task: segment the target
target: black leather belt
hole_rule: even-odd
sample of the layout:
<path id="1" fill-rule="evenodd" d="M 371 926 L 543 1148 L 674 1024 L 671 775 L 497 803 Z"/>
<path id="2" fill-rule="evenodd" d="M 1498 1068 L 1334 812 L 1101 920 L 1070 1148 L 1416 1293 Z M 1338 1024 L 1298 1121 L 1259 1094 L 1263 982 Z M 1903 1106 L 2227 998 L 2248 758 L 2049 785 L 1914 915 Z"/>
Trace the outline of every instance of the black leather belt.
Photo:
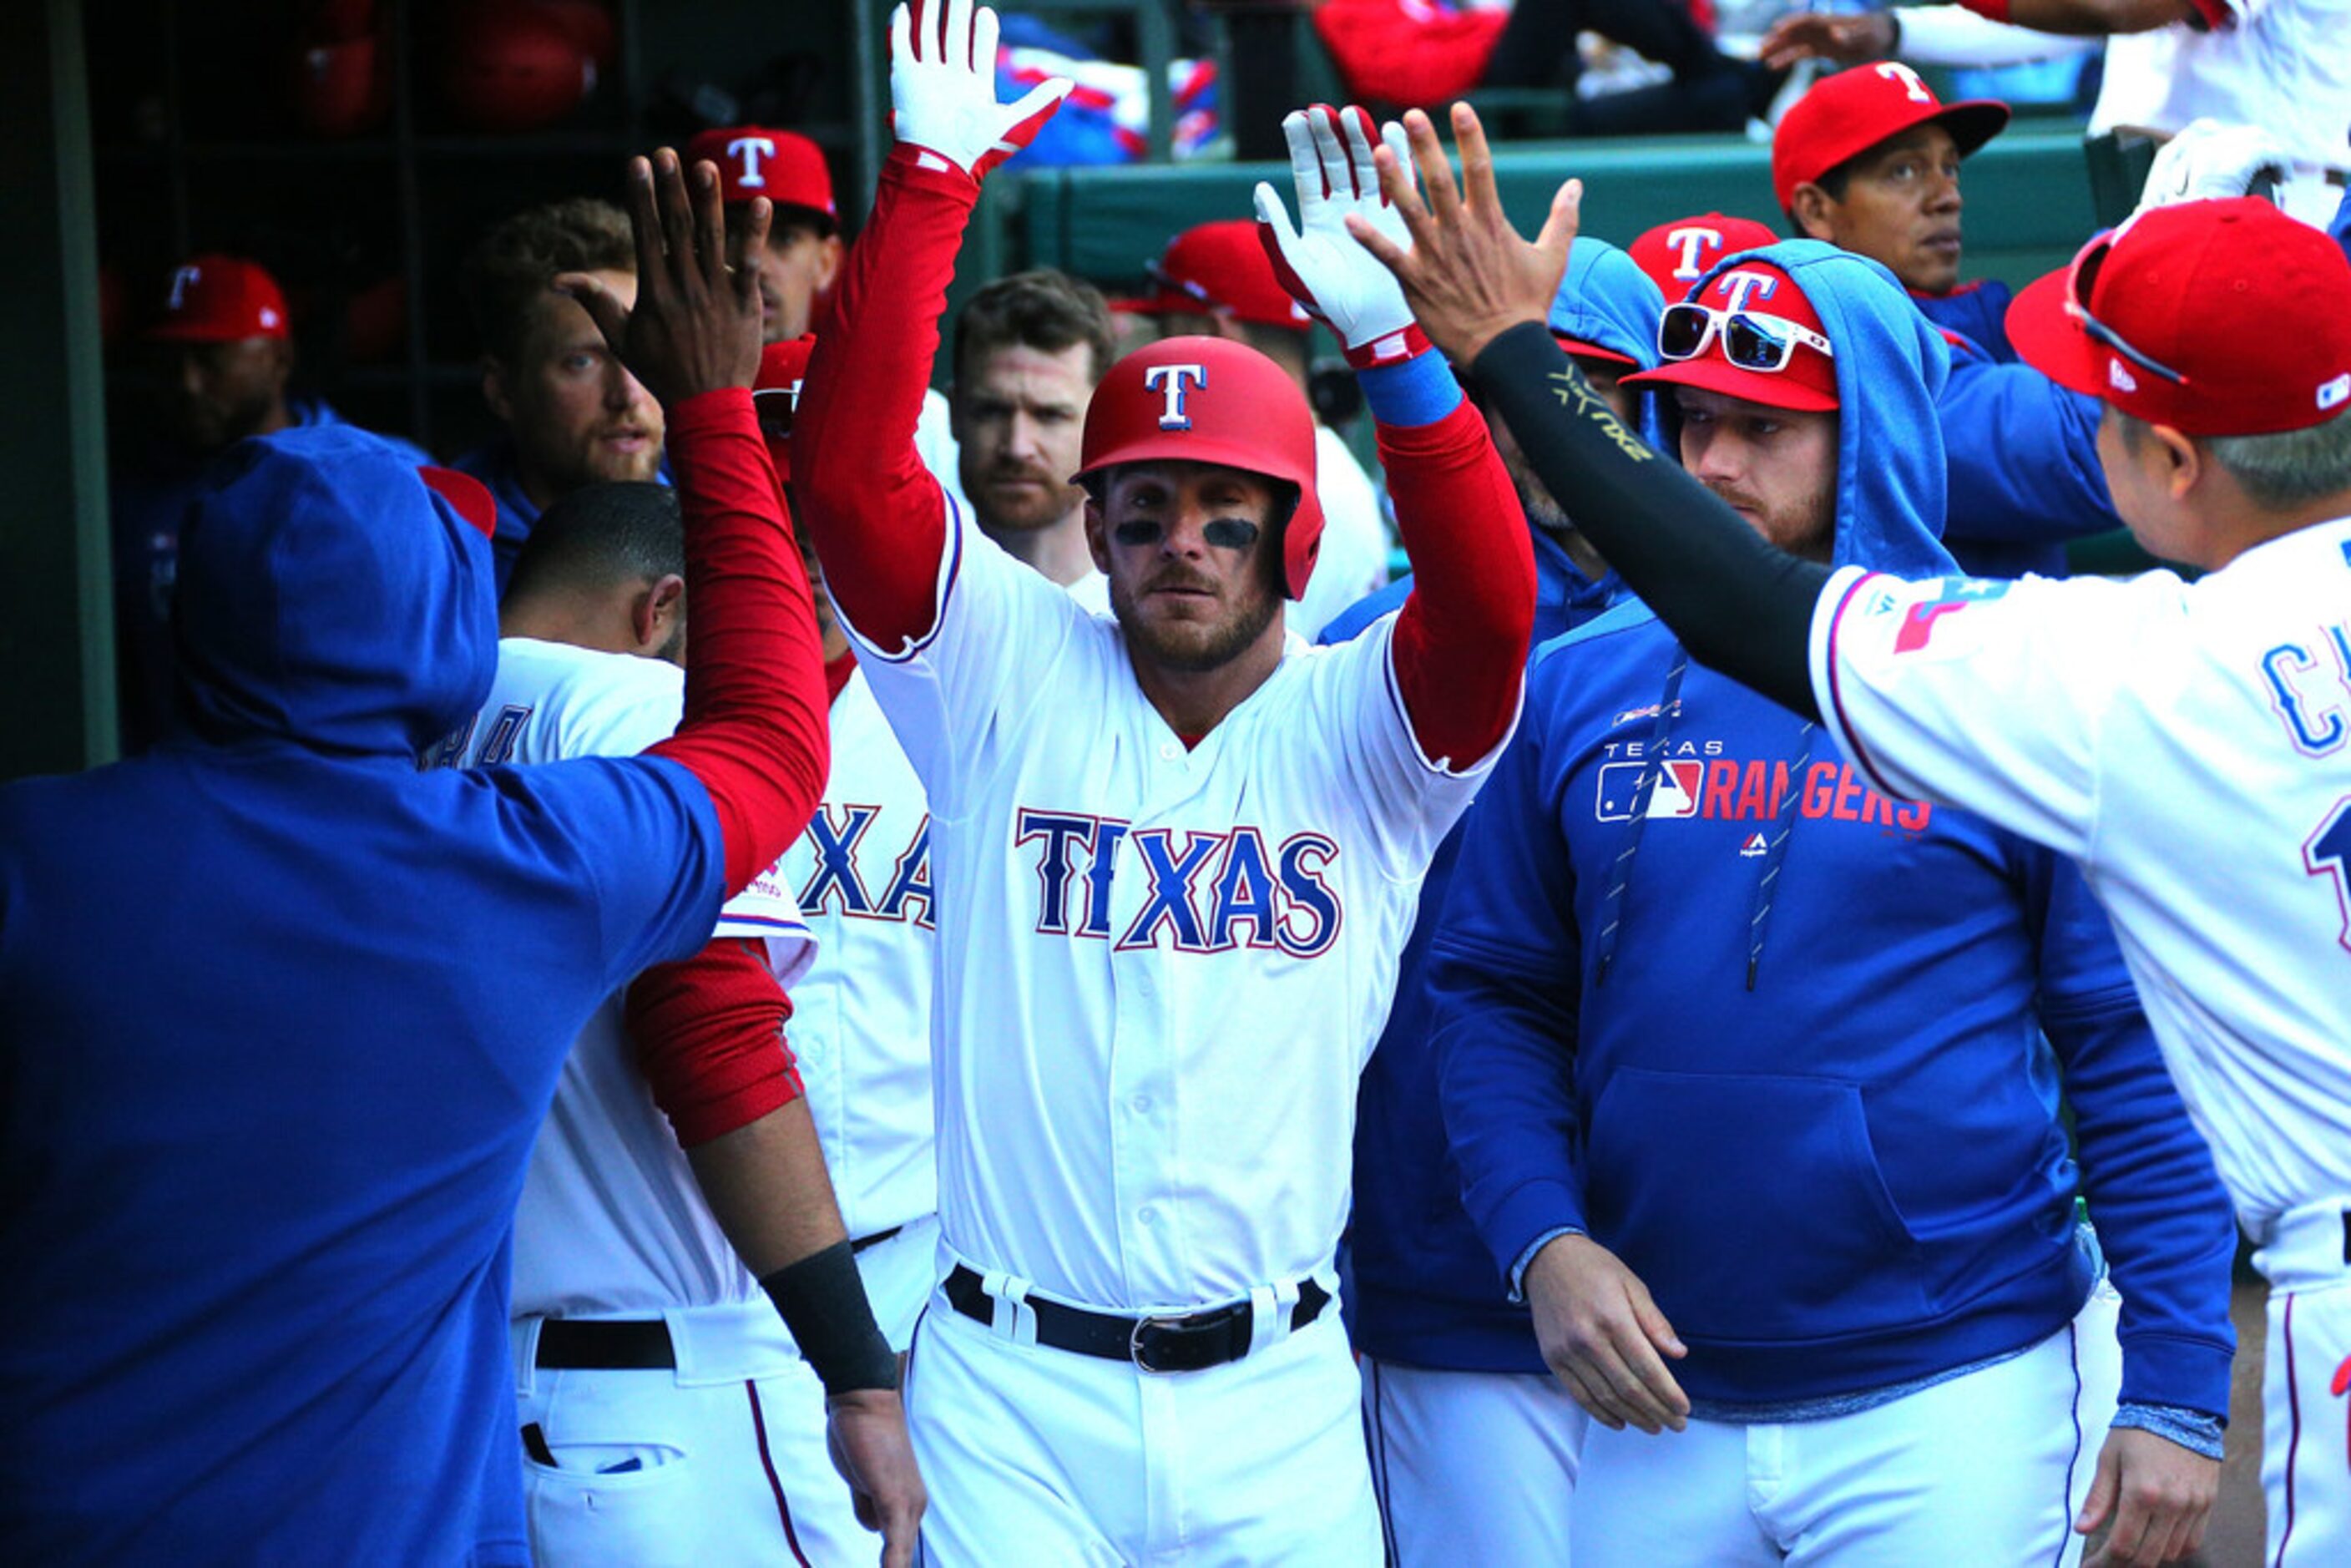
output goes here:
<path id="1" fill-rule="evenodd" d="M 1110 1360 L 1130 1362 L 1143 1371 L 1157 1374 L 1198 1371 L 1242 1359 L 1251 1348 L 1254 1308 L 1246 1301 L 1181 1315 L 1136 1317 L 1102 1312 L 1030 1297 L 1024 1303 L 1035 1315 L 1038 1344 Z M 945 1295 L 960 1313 L 983 1323 L 993 1323 L 997 1302 L 986 1292 L 980 1273 L 958 1264 L 944 1281 Z M 1301 1282 L 1298 1301 L 1290 1314 L 1292 1333 L 1314 1322 L 1332 1298 L 1329 1292 L 1311 1278 Z"/>
<path id="2" fill-rule="evenodd" d="M 852 1255 L 858 1255 L 895 1237 L 904 1228 L 902 1224 L 853 1240 L 851 1245 Z"/>
<path id="3" fill-rule="evenodd" d="M 664 1320 L 608 1320 L 549 1318 L 541 1322 L 535 1363 L 539 1369 L 574 1370 L 674 1369 L 676 1357 Z"/>

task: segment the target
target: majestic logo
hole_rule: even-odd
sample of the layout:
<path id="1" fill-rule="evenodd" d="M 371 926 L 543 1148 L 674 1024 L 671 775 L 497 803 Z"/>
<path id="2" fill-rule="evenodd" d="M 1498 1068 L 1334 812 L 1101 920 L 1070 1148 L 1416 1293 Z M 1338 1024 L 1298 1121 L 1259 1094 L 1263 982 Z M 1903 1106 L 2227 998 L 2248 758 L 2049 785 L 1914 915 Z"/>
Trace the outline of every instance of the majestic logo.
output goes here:
<path id="1" fill-rule="evenodd" d="M 741 171 L 738 181 L 739 185 L 750 188 L 763 188 L 766 183 L 761 170 L 761 159 L 774 156 L 777 149 L 773 140 L 766 137 L 741 137 L 729 141 L 726 149 L 728 157 L 738 160 Z"/>
<path id="2" fill-rule="evenodd" d="M 1742 845 L 1739 852 L 1741 858 L 1758 858 L 1768 852 L 1768 842 L 1763 833 L 1757 831 L 1750 834 Z"/>
<path id="3" fill-rule="evenodd" d="M 2007 591 L 2007 582 L 1971 579 L 1949 578 L 1942 580 L 1940 594 L 1937 599 L 1911 603 L 1896 635 L 1893 650 L 1896 653 L 1912 653 L 1928 647 L 1940 619 L 1973 604 L 2001 597 Z"/>
<path id="4" fill-rule="evenodd" d="M 1911 100 L 1931 104 L 1937 101 L 1922 79 L 1914 69 L 1906 64 L 1889 61 L 1876 65 L 1876 73 L 1883 78 L 1898 81 L 1904 86 L 1907 97 Z"/>
<path id="5" fill-rule="evenodd" d="M 1343 908 L 1324 873 L 1340 852 L 1335 841 L 1321 833 L 1301 832 L 1270 845 L 1261 829 L 1244 825 L 1223 831 L 1134 829 L 1127 822 L 1086 814 L 1022 809 L 1016 817 L 1015 846 L 1031 846 L 1039 886 L 1038 933 L 1113 942 L 1115 952 L 1160 947 L 1192 953 L 1217 953 L 1243 946 L 1311 959 L 1330 949 L 1343 924 Z M 1138 870 L 1147 883 L 1141 907 L 1119 926 L 1111 907 L 1122 872 L 1131 879 Z"/>
<path id="6" fill-rule="evenodd" d="M 1725 243 L 1721 232 L 1710 227 L 1683 227 L 1670 230 L 1666 237 L 1667 246 L 1678 251 L 1680 258 L 1671 276 L 1677 279 L 1694 281 L 1703 275 L 1706 264 L 1701 260 L 1702 254 L 1720 247 Z"/>
<path id="7" fill-rule="evenodd" d="M 1191 388 L 1205 389 L 1207 382 L 1206 367 L 1198 362 L 1153 366 L 1144 372 L 1144 384 L 1146 390 L 1163 392 L 1165 404 L 1157 421 L 1162 430 L 1190 430 L 1192 421 L 1186 409 L 1187 382 Z"/>
<path id="8" fill-rule="evenodd" d="M 1728 312 L 1737 312 L 1746 308 L 1750 297 L 1759 299 L 1769 299 L 1776 290 L 1777 279 L 1768 275 L 1741 268 L 1724 274 L 1716 286 L 1724 294 L 1725 301 L 1722 308 Z"/>

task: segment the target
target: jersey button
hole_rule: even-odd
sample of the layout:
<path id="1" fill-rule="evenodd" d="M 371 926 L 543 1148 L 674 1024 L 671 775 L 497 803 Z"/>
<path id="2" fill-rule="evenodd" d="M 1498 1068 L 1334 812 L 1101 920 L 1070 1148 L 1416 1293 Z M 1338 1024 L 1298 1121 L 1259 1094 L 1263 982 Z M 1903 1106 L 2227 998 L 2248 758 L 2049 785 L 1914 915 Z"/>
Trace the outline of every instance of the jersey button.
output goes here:
<path id="1" fill-rule="evenodd" d="M 1148 1094 L 1135 1094 L 1130 1102 L 1131 1108 L 1136 1114 L 1147 1114 L 1153 1107 L 1153 1101 Z"/>
<path id="2" fill-rule="evenodd" d="M 1157 1223 L 1159 1216 L 1156 1208 L 1146 1205 L 1137 1211 L 1137 1219 L 1145 1226 L 1153 1226 Z"/>

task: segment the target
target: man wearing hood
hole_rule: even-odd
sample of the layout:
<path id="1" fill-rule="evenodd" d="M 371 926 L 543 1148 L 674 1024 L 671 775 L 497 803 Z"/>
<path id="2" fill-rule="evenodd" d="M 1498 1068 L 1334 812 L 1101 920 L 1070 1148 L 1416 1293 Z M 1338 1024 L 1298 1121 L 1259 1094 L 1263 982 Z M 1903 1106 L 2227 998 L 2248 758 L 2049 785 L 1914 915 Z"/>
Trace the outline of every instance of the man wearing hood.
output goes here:
<path id="1" fill-rule="evenodd" d="M 749 401 L 758 347 L 757 292 L 695 236 L 724 232 L 713 185 L 690 207 L 675 159 L 663 153 L 661 180 L 639 159 L 629 191 L 647 277 L 633 318 L 575 277 L 632 365 L 671 409 L 684 491 L 695 629 L 684 724 L 648 756 L 517 768 L 419 770 L 418 758 L 479 708 L 497 658 L 489 494 L 344 425 L 290 430 L 236 447 L 187 518 L 173 616 L 183 660 L 182 733 L 145 758 L 74 777 L 23 781 L 0 791 L 0 1258 L 13 1282 L 0 1321 L 0 1559 L 38 1563 L 219 1561 L 528 1564 L 507 1316 L 509 1233 L 527 1159 L 574 1034 L 601 999 L 650 963 L 685 957 L 707 941 L 723 899 L 774 860 L 806 820 L 824 775 L 823 687 L 808 593 Z M 832 1301 L 855 1275 L 843 1245 L 769 1277 L 779 1300 Z M 850 1397 L 895 1407 L 894 1364 L 884 1351 Z"/>
<path id="2" fill-rule="evenodd" d="M 2123 1560 L 2155 1562 L 2194 1544 L 2216 1485 L 2233 1343 L 2227 1312 L 2234 1228 L 2209 1157 L 2177 1101 L 2104 917 L 2063 859 L 1959 811 L 1889 802 L 1813 727 L 1701 666 L 1645 608 L 1630 601 L 1539 653 L 1520 734 L 1475 809 L 1427 965 L 1442 1099 L 1469 1212 L 1532 1315 L 1546 1360 L 1592 1416 L 1571 1538 L 1578 1563 L 2070 1560 L 2120 1493 Z M 1658 369 L 1626 379 L 1674 399 L 1683 465 L 1761 535 L 1797 556 L 1914 574 L 1950 570 L 1940 543 L 1944 460 L 1935 416 L 1948 347 L 1876 265 L 1803 240 L 1728 257 L 1662 319 Z M 2090 1197 L 2098 1232 L 2075 1228 L 2076 1193 Z M 2058 1103 L 2061 1087 L 2080 1143 L 2077 1169 Z"/>
<path id="3" fill-rule="evenodd" d="M 1459 1200 L 1460 1180 L 1442 1124 L 1423 961 L 1451 881 L 1463 834 L 1458 824 L 1440 843 L 1422 887 L 1416 923 L 1399 962 L 1393 1009 L 1360 1084 L 1354 1142 L 1353 1206 L 1348 1236 L 1350 1329 L 1363 1364 L 1365 1424 L 1389 1550 L 1395 1563 L 1556 1562 L 1564 1542 L 1586 1416 L 1546 1367 L 1525 1304 L 1515 1301 Z M 1577 238 L 1550 318 L 1551 331 L 1625 421 L 1654 432 L 1653 399 L 1620 380 L 1654 365 L 1659 292 L 1625 251 L 1589 236 Z M 1526 513 L 1538 577 L 1533 641 L 1542 643 L 1601 614 L 1620 587 L 1525 461 L 1499 420 L 1488 422 Z M 1401 606 L 1413 586 L 1409 575 L 1359 601 L 1322 634 L 1323 643 L 1346 642 Z"/>

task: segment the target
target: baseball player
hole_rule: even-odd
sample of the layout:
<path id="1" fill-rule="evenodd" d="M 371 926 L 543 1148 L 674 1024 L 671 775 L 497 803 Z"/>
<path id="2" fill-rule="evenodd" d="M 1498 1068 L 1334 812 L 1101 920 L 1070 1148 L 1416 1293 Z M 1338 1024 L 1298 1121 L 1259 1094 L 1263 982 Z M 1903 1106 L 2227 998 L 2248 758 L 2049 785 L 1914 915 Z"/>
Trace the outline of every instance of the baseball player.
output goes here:
<path id="1" fill-rule="evenodd" d="M 1960 50 L 1938 46 L 1967 16 L 1937 15 L 1943 7 L 1898 6 L 1885 14 L 1790 16 L 1775 25 L 1761 45 L 1766 60 L 1778 67 L 1812 55 L 1846 61 L 1876 58 L 1938 36 L 1928 51 L 1995 61 L 2044 57 L 2051 34 L 2106 37 L 2101 88 L 2087 127 L 2094 141 L 2123 133 L 2178 134 L 2199 118 L 2263 128 L 2286 152 L 2279 204 L 2302 221 L 2322 227 L 2335 212 L 2346 174 L 2346 127 L 2351 120 L 2351 12 L 2343 0 L 1959 0 L 1967 10 L 1997 24 L 2018 24 L 2019 40 L 2006 47 L 1959 36 Z"/>
<path id="2" fill-rule="evenodd" d="M 863 1552 L 850 1491 L 834 1483 L 826 1456 L 827 1397 L 840 1369 L 804 1359 L 758 1279 L 847 1239 L 792 1052 L 777 1045 L 789 988 L 808 973 L 815 951 L 779 863 L 726 905 L 712 945 L 689 963 L 658 967 L 601 1005 L 576 1042 L 532 1155 L 517 1218 L 512 1313 L 533 1553 L 542 1564 L 692 1563 L 749 1552 L 778 1561 L 842 1563 Z M 475 723 L 446 742 L 442 755 L 476 767 L 633 754 L 666 737 L 682 712 L 685 618 L 674 493 L 643 484 L 590 486 L 545 512 L 517 559 L 502 608 L 498 676 Z M 920 1492 L 895 1400 L 871 1399 L 831 1413 L 851 1473 L 871 1479 L 865 1511 L 898 1531 L 884 1560 L 910 1560 Z M 818 1342 L 820 1355 L 852 1333 L 878 1337 L 870 1312 Z M 647 1476 L 691 1459 L 684 1477 Z"/>
<path id="3" fill-rule="evenodd" d="M 2194 1547 L 2217 1487 L 2230 1386 L 2231 1216 L 2210 1160 L 2171 1087 L 2104 916 L 2062 858 L 1959 812 L 1891 804 L 1785 710 L 1700 667 L 1646 612 L 1629 604 L 1548 645 L 1535 661 L 1524 727 L 1474 810 L 1426 971 L 1443 1101 L 1468 1208 L 1532 1317 L 1543 1356 L 1592 1415 L 1571 1531 L 1577 1563 L 1942 1561 L 2064 1563 L 2079 1557 L 2074 1515 L 2113 1511 L 2120 1562 L 2159 1562 Z M 1661 321 L 1658 366 L 1624 383 L 1671 394 L 1685 465 L 1761 533 L 1806 559 L 1944 570 L 1936 396 L 1946 345 L 1877 267 L 1808 241 L 1729 257 Z M 2120 1343 L 2095 1241 L 2072 1225 L 2075 1191 L 2086 1191 L 2122 1294 Z M 1753 355 L 1746 333 L 1773 332 L 1792 351 Z"/>
<path id="4" fill-rule="evenodd" d="M 1353 1204 L 1349 1230 L 1349 1325 L 1364 1367 L 1365 1423 L 1389 1555 L 1398 1564 L 1433 1563 L 1447 1553 L 1476 1563 L 1559 1562 L 1563 1552 L 1585 1416 L 1563 1386 L 1548 1375 L 1523 1303 L 1516 1303 L 1459 1201 L 1460 1180 L 1441 1121 L 1423 963 L 1460 852 L 1458 826 L 1441 844 L 1423 884 L 1414 928 L 1399 964 L 1394 1005 L 1361 1083 L 1353 1149 Z M 1654 399 L 1619 379 L 1654 362 L 1660 298 L 1627 256 L 1601 240 L 1578 236 L 1549 319 L 1553 333 L 1628 423 L 1648 430 Z M 1538 575 L 1533 638 L 1546 641 L 1601 614 L 1620 588 L 1509 439 L 1506 425 L 1489 422 L 1525 513 Z M 1325 643 L 1347 641 L 1400 607 L 1414 584 L 1406 576 L 1353 607 L 1322 633 Z"/>
<path id="5" fill-rule="evenodd" d="M 1170 332 L 1189 332 L 1204 322 L 1210 335 L 1237 339 L 1280 364 L 1305 391 L 1308 385 L 1314 321 L 1278 280 L 1252 220 L 1235 219 L 1196 225 L 1170 239 L 1151 268 L 1159 291 L 1144 308 L 1156 313 Z M 1318 417 L 1315 430 L 1317 493 L 1325 513 L 1325 534 L 1316 572 L 1305 596 L 1285 613 L 1290 628 L 1311 641 L 1340 613 L 1387 581 L 1388 538 L 1376 490 L 1342 436 Z"/>
<path id="6" fill-rule="evenodd" d="M 744 211 L 754 200 L 768 199 L 776 211 L 768 243 L 750 257 L 761 285 L 763 338 L 769 346 L 799 339 L 810 332 L 838 274 L 844 249 L 831 171 L 820 147 L 809 138 L 789 131 L 747 125 L 705 130 L 688 141 L 688 162 L 708 161 L 718 171 L 723 198 L 730 213 Z M 935 391 L 926 392 L 916 441 L 924 461 L 961 506 L 958 450 L 946 398 Z M 740 265 L 745 254 L 738 241 L 732 260 Z"/>
<path id="7" fill-rule="evenodd" d="M 2006 104 L 1986 99 L 1945 104 L 1913 69 L 1898 62 L 1884 62 L 1824 77 L 1789 110 L 1772 132 L 1771 173 L 1774 193 L 1795 235 L 1817 238 L 1876 259 L 1892 271 L 1928 319 L 1966 337 L 2001 361 L 2015 359 L 2001 326 L 2011 293 L 1998 279 L 1961 280 L 1961 164 L 2005 127 L 2011 116 Z"/>
<path id="8" fill-rule="evenodd" d="M 958 238 L 985 172 L 1050 114 L 1066 83 L 999 107 L 991 84 L 995 16 L 963 1 L 892 20 L 896 145 L 811 367 L 795 435 L 795 485 L 863 666 L 926 788 L 942 904 L 935 1039 L 944 1283 L 916 1331 L 909 1411 L 932 1496 L 925 1553 L 940 1563 L 1377 1562 L 1380 1551 L 1352 1358 L 1332 1307 L 1353 1100 L 1426 861 L 1511 727 L 1533 595 L 1531 565 L 1506 475 L 1442 362 L 1416 350 L 1401 304 L 1336 222 L 1346 209 L 1381 214 L 1361 115 L 1346 141 L 1324 110 L 1298 231 L 1280 219 L 1285 256 L 1359 361 L 1406 540 L 1426 547 L 1418 591 L 1399 615 L 1344 648 L 1317 652 L 1283 637 L 1279 607 L 1311 576 L 1318 529 L 1310 411 L 1280 370 L 1237 343 L 1165 339 L 1113 365 L 1091 403 L 1081 456 L 1092 550 L 1109 576 L 1115 619 L 1091 616 L 954 524 L 906 444 Z"/>
<path id="9" fill-rule="evenodd" d="M 2351 1549 L 2351 1458 L 2339 1447 L 2351 1302 L 2343 1214 L 2351 1197 L 2351 988 L 2340 980 L 2351 928 L 2342 748 L 2351 727 L 2341 643 L 2351 527 L 2351 262 L 2324 235 L 2254 198 L 2153 208 L 2021 294 L 2009 328 L 2027 361 L 2109 404 L 2099 449 L 2120 510 L 2151 552 L 2205 569 L 2192 586 L 2161 571 L 2128 582 L 1914 580 L 1799 561 L 1763 548 L 1732 514 L 1603 422 L 1539 324 L 1556 248 L 1405 205 L 1415 246 L 1374 246 L 1402 274 L 1424 327 L 1474 365 L 1549 484 L 1593 496 L 1578 521 L 1693 655 L 1806 716 L 1825 717 L 1843 749 L 1886 794 L 1961 806 L 2076 859 L 2108 912 L 2172 1076 L 2208 1143 L 2272 1286 L 2264 1455 L 2273 1562 L 2336 1563 Z M 1423 171 L 1443 158 L 1424 117 L 1410 127 Z M 1473 113 L 1455 117 L 1471 162 L 1488 162 Z M 1569 185 L 1553 209 L 1568 228 L 1580 190 Z"/>
<path id="10" fill-rule="evenodd" d="M 653 962 L 686 957 L 706 942 L 725 894 L 746 886 L 801 828 L 824 771 L 821 684 L 806 592 L 748 402 L 757 354 L 757 297 L 699 237 L 722 232 L 714 191 L 691 203 L 674 157 L 632 165 L 629 195 L 647 238 L 641 301 L 625 322 L 601 298 L 632 363 L 674 413 L 697 618 L 685 723 L 650 757 L 488 771 L 417 769 L 418 754 L 474 713 L 491 683 L 496 630 L 489 496 L 462 476 L 421 477 L 394 449 L 344 426 L 286 432 L 241 445 L 183 531 L 177 632 L 189 658 L 183 736 L 144 759 L 0 789 L 1 1258 L 17 1286 L 0 1311 L 0 1558 L 45 1563 L 195 1561 L 528 1563 L 507 1321 L 508 1235 L 528 1153 L 574 1035 L 601 997 Z M 821 1323 L 856 1278 L 841 1248 L 769 1278 Z"/>

